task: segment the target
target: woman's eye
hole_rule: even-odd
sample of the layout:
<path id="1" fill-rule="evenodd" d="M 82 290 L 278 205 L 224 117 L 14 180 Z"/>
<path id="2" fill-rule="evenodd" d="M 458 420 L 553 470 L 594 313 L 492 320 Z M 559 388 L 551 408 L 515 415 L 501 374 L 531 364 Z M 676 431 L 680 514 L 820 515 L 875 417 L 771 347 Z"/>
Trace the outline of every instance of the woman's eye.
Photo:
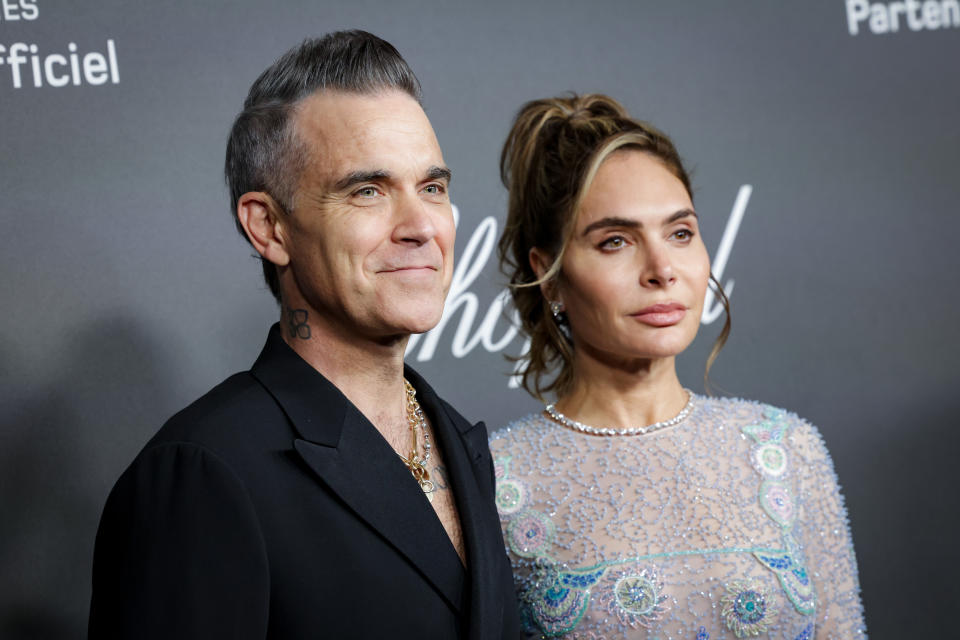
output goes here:
<path id="1" fill-rule="evenodd" d="M 613 236 L 602 241 L 599 246 L 600 249 L 609 250 L 614 250 L 622 248 L 626 243 L 625 239 L 621 236 Z"/>
<path id="2" fill-rule="evenodd" d="M 674 232 L 674 237 L 680 240 L 685 241 L 692 239 L 694 234 L 693 234 L 692 230 L 688 229 L 681 229 Z"/>

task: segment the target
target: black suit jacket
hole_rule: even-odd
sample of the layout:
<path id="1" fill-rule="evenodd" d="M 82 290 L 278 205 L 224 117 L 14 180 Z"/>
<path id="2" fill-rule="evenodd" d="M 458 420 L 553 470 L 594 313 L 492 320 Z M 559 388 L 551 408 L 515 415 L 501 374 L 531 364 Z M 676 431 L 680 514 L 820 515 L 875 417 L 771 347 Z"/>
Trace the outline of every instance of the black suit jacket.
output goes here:
<path id="1" fill-rule="evenodd" d="M 442 450 L 459 513 L 468 560 L 465 569 L 436 515 L 406 467 L 372 424 L 329 382 L 284 343 L 276 324 L 252 370 L 234 375 L 167 422 L 119 479 L 105 506 L 96 541 L 89 633 L 91 638 L 251 638 L 457 638 L 486 639 L 518 637 L 519 628 L 514 591 L 495 506 L 492 464 L 484 424 L 470 425 L 410 369 L 405 372 L 432 424 L 435 444 Z"/>

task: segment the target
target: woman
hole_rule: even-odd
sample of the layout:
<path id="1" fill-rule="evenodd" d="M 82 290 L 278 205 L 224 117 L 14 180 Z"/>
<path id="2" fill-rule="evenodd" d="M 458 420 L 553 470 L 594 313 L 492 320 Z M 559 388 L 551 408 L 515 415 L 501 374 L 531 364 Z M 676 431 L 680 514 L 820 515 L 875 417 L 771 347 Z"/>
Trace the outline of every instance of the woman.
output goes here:
<path id="1" fill-rule="evenodd" d="M 674 360 L 695 338 L 710 277 L 709 259 L 700 235 L 688 176 L 670 139 L 633 118 L 612 98 L 593 94 L 533 101 L 520 110 L 503 150 L 500 169 L 509 193 L 508 219 L 500 245 L 500 260 L 511 281 L 513 298 L 532 346 L 524 359 L 523 384 L 536 398 L 553 391 L 557 402 L 498 431 L 492 439 L 498 485 L 497 498 L 527 626 L 543 636 L 577 638 L 665 638 L 711 640 L 736 637 L 851 638 L 865 635 L 855 559 L 845 513 L 830 458 L 816 429 L 793 414 L 756 402 L 700 397 L 681 387 Z"/>

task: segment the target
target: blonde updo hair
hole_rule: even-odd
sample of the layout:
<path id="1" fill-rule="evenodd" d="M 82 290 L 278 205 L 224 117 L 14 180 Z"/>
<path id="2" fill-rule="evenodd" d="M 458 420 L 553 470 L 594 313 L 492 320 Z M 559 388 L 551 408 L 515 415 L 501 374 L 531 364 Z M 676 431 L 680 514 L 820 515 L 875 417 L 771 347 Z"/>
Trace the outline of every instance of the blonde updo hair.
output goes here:
<path id="1" fill-rule="evenodd" d="M 620 149 L 643 151 L 657 158 L 681 181 L 693 201 L 689 177 L 671 140 L 651 125 L 636 120 L 614 99 L 601 94 L 571 95 L 532 101 L 520 108 L 503 148 L 500 161 L 501 178 L 509 193 L 507 219 L 498 247 L 501 270 L 508 276 L 513 301 L 531 344 L 528 352 L 522 355 L 522 384 L 527 391 L 542 401 L 544 392 L 566 393 L 572 385 L 573 345 L 551 316 L 549 301 L 541 294 L 540 286 L 560 278 L 560 266 L 575 225 L 576 213 L 600 166 L 611 154 Z M 535 247 L 550 253 L 554 262 L 540 279 L 530 264 L 529 253 Z M 724 328 L 708 359 L 707 371 L 726 339 L 730 327 L 729 312 Z M 727 301 L 715 280 L 710 278 L 724 307 L 728 309 Z M 557 366 L 560 370 L 552 380 L 545 379 Z"/>

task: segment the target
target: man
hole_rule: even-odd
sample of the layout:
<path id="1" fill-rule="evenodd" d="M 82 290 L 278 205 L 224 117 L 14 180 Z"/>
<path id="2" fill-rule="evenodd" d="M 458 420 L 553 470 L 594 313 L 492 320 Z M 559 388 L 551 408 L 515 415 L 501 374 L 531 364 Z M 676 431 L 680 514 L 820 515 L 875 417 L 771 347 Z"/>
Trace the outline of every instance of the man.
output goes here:
<path id="1" fill-rule="evenodd" d="M 393 47 L 368 32 L 335 32 L 289 51 L 257 79 L 231 131 L 225 167 L 238 226 L 262 258 L 266 280 L 281 306 L 281 321 L 271 329 L 263 351 L 251 370 L 231 377 L 167 422 L 122 476 L 108 499 L 95 545 L 90 638 L 501 638 L 519 635 L 512 583 L 493 500 L 494 480 L 484 425 L 470 425 L 402 362 L 409 334 L 428 330 L 439 321 L 452 272 L 454 228 L 448 190 L 450 174 L 421 105 L 418 81 Z"/>

